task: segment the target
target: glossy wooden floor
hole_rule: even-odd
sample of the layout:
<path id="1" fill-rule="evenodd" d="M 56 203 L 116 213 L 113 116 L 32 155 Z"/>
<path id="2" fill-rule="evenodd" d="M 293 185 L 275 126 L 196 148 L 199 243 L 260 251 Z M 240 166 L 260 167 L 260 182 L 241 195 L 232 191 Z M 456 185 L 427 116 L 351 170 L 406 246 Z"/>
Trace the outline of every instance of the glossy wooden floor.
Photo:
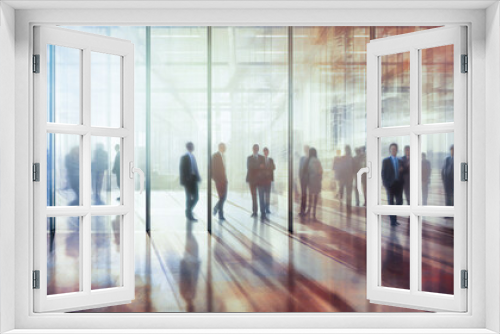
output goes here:
<path id="1" fill-rule="evenodd" d="M 290 236 L 286 230 L 286 199 L 274 195 L 272 208 L 277 211 L 270 215 L 271 222 L 262 222 L 249 217 L 249 197 L 233 194 L 226 206 L 226 221 L 220 222 L 214 218 L 212 236 L 206 232 L 206 203 L 202 195 L 196 211 L 199 221 L 195 223 L 185 222 L 183 206 L 184 197 L 182 192 L 158 193 L 153 195 L 153 206 L 166 208 L 155 212 L 151 236 L 145 233 L 140 217 L 136 221 L 136 299 L 130 304 L 90 310 L 86 312 L 407 312 L 412 310 L 371 304 L 366 298 L 366 248 L 364 207 L 347 208 L 326 194 L 322 200 L 322 209 L 318 211 L 317 220 L 296 218 L 296 233 Z M 400 226 L 391 229 L 387 217 L 382 237 L 383 285 L 404 288 L 409 280 L 408 222 L 399 216 Z M 423 256 L 426 279 L 423 285 L 427 291 L 444 291 L 452 279 L 453 264 L 444 260 L 452 254 L 452 227 L 450 245 L 450 228 L 442 224 L 427 231 L 431 249 L 438 248 L 445 251 L 434 251 L 431 256 Z M 98 249 L 94 254 L 104 254 L 94 261 L 100 269 L 115 263 L 118 238 L 108 236 L 108 242 L 93 243 Z M 65 245 L 67 255 L 71 247 L 66 234 L 56 232 L 51 242 Z M 102 281 L 103 286 L 109 286 L 109 278 Z M 62 256 L 52 258 L 64 261 Z M 61 280 L 56 280 L 54 284 L 61 284 Z"/>

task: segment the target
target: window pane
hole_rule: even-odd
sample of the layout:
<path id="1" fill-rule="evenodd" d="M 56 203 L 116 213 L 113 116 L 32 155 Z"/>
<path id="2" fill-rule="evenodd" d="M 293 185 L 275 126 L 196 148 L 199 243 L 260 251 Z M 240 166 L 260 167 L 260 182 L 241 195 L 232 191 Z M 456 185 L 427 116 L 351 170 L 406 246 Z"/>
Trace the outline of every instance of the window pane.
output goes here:
<path id="1" fill-rule="evenodd" d="M 380 108 L 381 106 L 381 126 L 384 127 L 410 125 L 410 52 L 405 52 L 396 54 L 381 56 L 380 59 L 381 85 Z"/>
<path id="2" fill-rule="evenodd" d="M 422 291 L 449 294 L 454 294 L 454 219 L 451 217 L 421 217 L 422 242 L 421 246 L 422 270 Z"/>
<path id="3" fill-rule="evenodd" d="M 52 45 L 47 45 L 47 122 L 74 124 L 80 123 L 81 83 L 81 67 L 80 62 L 82 50 Z"/>
<path id="4" fill-rule="evenodd" d="M 453 122 L 454 118 L 454 52 L 453 45 L 439 47 L 421 50 L 421 81 L 422 85 L 421 90 L 421 123 L 425 124 L 432 123 Z"/>
<path id="5" fill-rule="evenodd" d="M 91 137 L 91 145 L 92 149 L 91 154 L 92 159 L 91 166 L 92 198 L 92 205 L 116 205 L 120 204 L 120 181 L 121 177 L 120 138 L 112 137 Z"/>
<path id="6" fill-rule="evenodd" d="M 50 295 L 63 293 L 76 292 L 80 291 L 80 281 L 79 277 L 80 271 L 80 217 L 51 217 L 47 219 L 47 294 Z"/>
<path id="7" fill-rule="evenodd" d="M 421 150 L 422 167 L 421 182 L 422 186 L 421 193 L 421 205 L 427 205 L 454 206 L 454 160 L 453 156 L 454 148 L 454 133 L 448 133 L 446 134 L 421 135 Z"/>
<path id="8" fill-rule="evenodd" d="M 120 127 L 121 123 L 121 57 L 119 56 L 100 53 L 95 52 L 91 52 L 91 125 L 105 127 Z"/>
<path id="9" fill-rule="evenodd" d="M 381 173 L 380 177 L 381 183 L 380 204 L 385 205 L 410 205 L 410 162 L 409 157 L 410 153 L 409 136 L 402 136 L 400 137 L 382 137 L 380 140 L 380 159 L 381 163 L 380 168 Z"/>
<path id="10" fill-rule="evenodd" d="M 92 216 L 91 223 L 91 250 L 92 248 L 91 261 L 92 270 L 91 289 L 100 289 L 121 286 L 121 239 L 122 235 L 121 224 L 121 216 Z"/>
<path id="11" fill-rule="evenodd" d="M 407 216 L 380 216 L 381 246 L 381 286 L 386 287 L 390 287 L 404 289 L 410 289 L 410 218 Z"/>
<path id="12" fill-rule="evenodd" d="M 186 196 L 185 189 L 180 183 L 180 159 L 187 153 L 186 142 L 192 142 L 194 146 L 193 154 L 201 181 L 193 183 L 198 189 L 199 202 L 193 208 L 194 216 L 206 222 L 207 215 L 206 200 L 208 151 L 207 142 L 208 133 L 207 120 L 207 29 L 203 27 L 151 27 L 151 52 L 153 56 L 151 60 L 151 144 L 152 229 L 169 229 L 178 224 L 184 229 L 186 220 Z M 195 189 L 189 189 L 194 203 Z"/>
<path id="13" fill-rule="evenodd" d="M 47 133 L 47 206 L 76 206 L 80 205 L 80 142 L 81 136 L 75 135 Z"/>
<path id="14" fill-rule="evenodd" d="M 288 201 L 288 104 L 286 103 L 288 94 L 288 70 L 287 27 L 214 27 L 212 31 L 213 49 L 213 76 L 212 131 L 213 153 L 217 152 L 219 143 L 225 143 L 228 151 L 224 154 L 229 190 L 225 205 L 231 216 L 239 221 L 251 223 L 259 217 L 283 228 L 287 228 Z M 217 187 L 220 182 L 216 182 L 213 187 L 214 205 L 217 205 L 219 197 Z M 253 149 L 253 145 L 259 145 L 254 155 Z M 218 175 L 219 170 L 214 170 L 214 175 Z"/>

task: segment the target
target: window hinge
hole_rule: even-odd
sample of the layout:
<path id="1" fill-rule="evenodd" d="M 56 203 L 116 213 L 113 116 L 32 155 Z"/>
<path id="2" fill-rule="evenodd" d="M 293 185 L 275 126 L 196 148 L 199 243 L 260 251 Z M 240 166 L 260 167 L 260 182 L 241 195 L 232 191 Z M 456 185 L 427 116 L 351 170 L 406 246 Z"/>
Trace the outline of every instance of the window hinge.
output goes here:
<path id="1" fill-rule="evenodd" d="M 36 54 L 34 55 L 33 56 L 33 73 L 40 73 L 40 55 Z"/>
<path id="2" fill-rule="evenodd" d="M 39 182 L 40 180 L 40 163 L 34 163 L 33 165 L 33 169 L 32 171 L 33 175 L 32 180 L 35 182 Z"/>
<path id="3" fill-rule="evenodd" d="M 40 289 L 40 271 L 38 270 L 34 270 L 33 273 L 33 286 L 32 284 L 33 289 Z"/>
<path id="4" fill-rule="evenodd" d="M 461 163 L 461 181 L 468 181 L 468 164 L 466 163 Z"/>
<path id="5" fill-rule="evenodd" d="M 466 270 L 462 270 L 461 273 L 461 288 L 463 289 L 467 289 L 468 287 L 468 271 Z"/>
<path id="6" fill-rule="evenodd" d="M 464 54 L 462 55 L 461 56 L 461 73 L 468 73 L 468 56 Z"/>

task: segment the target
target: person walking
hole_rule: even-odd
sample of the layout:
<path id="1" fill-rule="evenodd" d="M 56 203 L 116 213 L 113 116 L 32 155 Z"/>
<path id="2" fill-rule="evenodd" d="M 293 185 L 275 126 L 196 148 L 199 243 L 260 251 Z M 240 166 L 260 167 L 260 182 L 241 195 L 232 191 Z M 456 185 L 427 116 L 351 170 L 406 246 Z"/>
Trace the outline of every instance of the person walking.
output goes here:
<path id="1" fill-rule="evenodd" d="M 306 216 L 307 202 L 307 197 L 308 175 L 308 171 L 307 167 L 308 167 L 309 152 L 310 148 L 308 145 L 304 145 L 304 156 L 300 157 L 299 170 L 299 177 L 301 189 L 301 204 L 299 216 Z"/>
<path id="2" fill-rule="evenodd" d="M 187 153 L 182 156 L 180 162 L 180 181 L 181 185 L 185 188 L 186 202 L 186 206 L 185 213 L 187 219 L 191 221 L 198 221 L 193 215 L 193 210 L 198 201 L 199 197 L 198 190 L 198 183 L 201 181 L 195 156 L 193 154 L 194 149 L 194 145 L 191 141 L 186 144 Z"/>
<path id="3" fill-rule="evenodd" d="M 310 148 L 309 152 L 309 156 L 307 168 L 308 178 L 309 202 L 309 207 L 308 212 L 312 212 L 312 216 L 315 221 L 316 219 L 316 210 L 319 193 L 321 192 L 322 183 L 322 179 L 323 169 L 320 161 L 317 156 L 317 152 L 315 148 Z"/>
<path id="4" fill-rule="evenodd" d="M 265 211 L 266 215 L 271 213 L 270 208 L 270 198 L 272 182 L 274 181 L 274 171 L 276 167 L 272 158 L 269 157 L 269 150 L 266 146 L 263 150 L 265 160 L 264 167 L 262 186 L 264 194 L 264 203 Z"/>
<path id="5" fill-rule="evenodd" d="M 218 213 L 220 220 L 225 220 L 224 213 L 224 204 L 226 200 L 227 196 L 228 186 L 228 181 L 226 171 L 226 165 L 225 158 L 226 146 L 223 142 L 218 145 L 218 151 L 212 155 L 211 162 L 211 178 L 214 180 L 219 199 L 213 209 L 213 213 L 214 217 Z"/>

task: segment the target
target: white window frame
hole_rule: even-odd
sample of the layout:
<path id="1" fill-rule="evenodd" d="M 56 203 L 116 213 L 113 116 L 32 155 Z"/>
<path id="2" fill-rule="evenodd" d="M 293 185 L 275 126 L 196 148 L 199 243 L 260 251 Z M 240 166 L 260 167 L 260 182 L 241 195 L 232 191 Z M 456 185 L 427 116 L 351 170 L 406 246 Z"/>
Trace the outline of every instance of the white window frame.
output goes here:
<path id="1" fill-rule="evenodd" d="M 42 312 L 63 310 L 70 311 L 129 303 L 135 298 L 134 233 L 134 183 L 133 179 L 134 141 L 134 47 L 131 42 L 114 38 L 47 26 L 35 26 L 34 31 L 34 52 L 40 56 L 39 72 L 34 77 L 34 162 L 39 163 L 40 181 L 33 185 L 34 197 L 34 241 L 34 269 L 39 270 L 39 289 L 34 290 L 34 303 L 35 311 Z M 47 123 L 47 45 L 69 47 L 79 51 L 81 78 L 74 78 L 80 81 L 80 115 L 78 124 Z M 47 226 L 43 223 L 49 217 L 71 217 L 79 217 L 79 282 L 80 288 L 78 292 L 47 295 Z M 47 148 L 46 137 L 48 133 L 55 134 L 68 134 L 80 136 L 79 145 L 79 178 L 81 201 L 79 206 L 47 207 L 47 165 L 46 156 Z M 120 125 L 116 128 L 92 126 L 91 117 L 91 60 L 94 53 L 111 55 L 119 59 L 120 69 L 119 79 L 120 89 Z M 120 254 L 119 286 L 105 289 L 92 290 L 91 260 L 92 256 L 91 242 L 92 216 L 119 216 Z M 120 142 L 121 159 L 120 163 L 121 175 L 121 200 L 118 205 L 91 205 L 91 166 L 90 162 L 92 153 L 91 143 L 94 138 L 117 138 Z"/>
<path id="2" fill-rule="evenodd" d="M 367 49 L 367 164 L 370 169 L 367 181 L 368 202 L 367 211 L 367 297 L 371 302 L 397 306 L 409 305 L 417 309 L 437 311 L 442 310 L 462 312 L 467 309 L 467 290 L 462 288 L 460 279 L 461 271 L 467 269 L 467 253 L 464 247 L 467 243 L 466 233 L 467 221 L 467 189 L 468 183 L 461 180 L 460 176 L 461 163 L 467 163 L 467 134 L 466 127 L 467 103 L 466 94 L 467 73 L 461 73 L 461 55 L 466 54 L 466 28 L 461 26 L 449 26 L 379 39 L 369 42 Z M 419 196 L 421 168 L 420 157 L 422 136 L 431 134 L 450 134 L 454 134 L 454 173 L 454 206 L 424 206 L 418 202 Z M 426 124 L 421 121 L 422 77 L 423 66 L 421 51 L 446 45 L 453 46 L 454 118 L 452 122 Z M 453 294 L 434 293 L 422 291 L 422 220 L 424 216 L 447 217 L 454 217 L 453 224 Z M 408 217 L 410 233 L 409 240 L 409 289 L 401 289 L 381 286 L 382 273 L 381 251 L 382 247 L 382 216 L 391 214 Z M 409 78 L 410 83 L 409 104 L 409 121 L 408 125 L 384 126 L 381 104 L 382 68 L 381 57 L 408 52 L 410 61 Z M 385 138 L 408 137 L 410 144 L 410 161 L 418 162 L 410 168 L 411 198 L 410 205 L 382 205 L 381 161 L 388 156 L 388 147 L 381 147 L 381 140 Z"/>
<path id="3" fill-rule="evenodd" d="M 209 16 L 206 9 L 178 9 L 122 10 L 80 9 L 48 10 L 18 10 L 15 19 L 15 68 L 15 156 L 6 146 L 11 143 L 1 142 L 0 152 L 5 148 L 10 157 L 15 157 L 15 246 L 11 243 L 2 245 L 0 284 L 1 289 L 0 304 L 2 315 L 15 301 L 15 320 L 9 329 L 16 328 L 16 333 L 27 333 L 23 329 L 65 328 L 60 332 L 69 333 L 72 328 L 93 328 L 99 334 L 99 329 L 136 328 L 138 323 L 143 323 L 144 328 L 171 328 L 170 334 L 177 332 L 174 328 L 303 328 L 294 332 L 312 332 L 314 328 L 329 329 L 333 334 L 335 328 L 364 328 L 366 333 L 377 331 L 387 333 L 390 328 L 399 333 L 409 332 L 407 328 L 419 328 L 421 333 L 430 332 L 425 328 L 436 328 L 432 332 L 457 332 L 458 327 L 469 333 L 492 333 L 487 328 L 500 331 L 499 253 L 498 202 L 500 198 L 498 165 L 486 165 L 488 160 L 485 153 L 486 129 L 495 130 L 483 119 L 487 116 L 498 121 L 499 117 L 495 113 L 499 104 L 500 86 L 500 43 L 499 38 L 500 20 L 497 2 L 489 9 L 473 9 L 475 4 L 469 3 L 472 9 L 453 10 L 432 8 L 407 10 L 403 9 L 389 10 L 385 2 L 371 3 L 371 9 L 257 9 L 212 9 Z M 469 273 L 468 312 L 459 314 L 451 313 L 421 314 L 387 313 L 264 314 L 33 314 L 31 279 L 32 261 L 25 261 L 32 253 L 32 202 L 32 185 L 29 178 L 32 152 L 32 76 L 30 72 L 33 25 L 40 24 L 82 25 L 210 25 L 214 26 L 229 25 L 249 26 L 276 25 L 312 26 L 317 25 L 403 25 L 411 26 L 459 24 L 468 25 L 469 37 L 468 53 L 470 58 L 468 84 L 468 122 L 470 163 L 469 186 L 468 234 L 472 237 L 467 249 Z M 14 294 L 5 293 L 5 282 L 12 282 L 12 274 L 15 280 Z M 485 168 L 496 173 L 491 179 L 497 182 L 485 182 Z M 14 230 L 2 221 L 0 233 Z M 8 251 L 14 252 L 15 261 L 6 261 Z M 500 140 L 497 130 L 488 138 Z M 14 24 L 10 18 L 0 29 Z M 487 210 L 485 201 L 496 204 Z M 339 7 L 354 6 L 339 1 Z M 12 194 L 12 189 L 2 190 L 2 194 Z M 487 147 L 494 150 L 495 144 L 490 142 Z M 14 95 L 13 87 L 6 90 Z M 485 257 L 487 251 L 495 256 Z M 8 86 L 1 77 L 1 85 Z M 11 61 L 0 66 L 13 65 Z M 486 73 L 485 65 L 491 66 Z M 485 30 L 485 21 L 490 28 Z"/>

